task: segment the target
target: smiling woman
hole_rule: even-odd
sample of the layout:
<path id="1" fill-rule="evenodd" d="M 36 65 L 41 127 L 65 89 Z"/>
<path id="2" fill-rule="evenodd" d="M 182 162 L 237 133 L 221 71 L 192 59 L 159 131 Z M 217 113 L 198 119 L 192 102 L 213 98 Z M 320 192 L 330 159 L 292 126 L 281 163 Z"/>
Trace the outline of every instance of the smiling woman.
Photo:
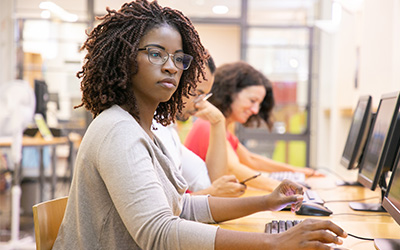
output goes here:
<path id="1" fill-rule="evenodd" d="M 250 152 L 244 145 L 240 143 L 238 138 L 228 131 L 228 127 L 236 123 L 247 125 L 259 125 L 263 124 L 271 129 L 272 125 L 272 112 L 275 102 L 271 82 L 260 72 L 247 63 L 243 62 L 236 62 L 223 65 L 216 69 L 214 84 L 211 90 L 213 94 L 209 100 L 213 104 L 223 113 L 226 119 L 226 137 L 228 141 L 228 167 L 231 174 L 234 174 L 240 181 L 254 175 L 259 171 L 268 172 L 290 171 L 291 172 L 301 172 L 307 175 L 322 175 L 310 168 L 297 168 L 293 166 L 272 160 L 266 157 Z M 185 145 L 192 151 L 206 161 L 209 144 L 210 123 L 201 119 L 197 119 L 186 138 Z M 248 185 L 256 188 L 271 191 L 278 186 L 279 182 L 270 178 L 265 175 L 263 175 L 258 178 L 248 182 Z"/>

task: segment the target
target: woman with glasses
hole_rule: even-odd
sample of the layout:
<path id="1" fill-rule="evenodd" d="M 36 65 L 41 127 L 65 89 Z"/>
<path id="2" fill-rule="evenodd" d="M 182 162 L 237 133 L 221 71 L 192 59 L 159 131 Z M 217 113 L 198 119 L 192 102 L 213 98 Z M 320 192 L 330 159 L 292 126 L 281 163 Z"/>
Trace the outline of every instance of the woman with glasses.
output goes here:
<path id="1" fill-rule="evenodd" d="M 199 222 L 213 223 L 239 217 L 263 210 L 276 210 L 290 203 L 295 211 L 302 202 L 302 188 L 293 183 L 285 182 L 268 196 L 229 199 L 185 194 L 187 184 L 173 165 L 165 147 L 151 131 L 153 118 L 166 126 L 172 122 L 177 111 L 183 109 L 182 97 L 188 94 L 203 74 L 205 60 L 204 49 L 192 24 L 181 12 L 168 8 L 162 8 L 156 1 L 150 3 L 145 0 L 138 0 L 123 5 L 118 11 L 108 9 L 108 14 L 100 18 L 101 22 L 90 34 L 83 47 L 87 52 L 82 70 L 77 74 L 81 79 L 82 105 L 92 112 L 94 119 L 86 131 L 78 152 L 73 179 L 64 218 L 53 249 L 183 249 L 300 249 L 292 246 L 317 245 L 315 234 L 303 237 L 304 232 L 319 230 L 317 238 L 324 242 L 338 242 L 336 235 L 345 235 L 342 229 L 328 221 L 312 223 L 306 221 L 290 233 L 275 236 L 258 233 L 235 232 Z M 277 238 L 285 239 L 283 246 L 275 247 Z M 319 249 L 314 246 L 302 249 Z M 331 230 L 334 234 L 324 230 Z"/>
<path id="2" fill-rule="evenodd" d="M 228 128 L 237 122 L 241 124 L 258 126 L 262 124 L 270 129 L 272 128 L 272 122 L 271 118 L 274 105 L 274 100 L 271 83 L 263 74 L 245 62 L 237 62 L 220 66 L 216 69 L 214 84 L 211 90 L 213 94 L 208 100 L 219 109 L 224 115 L 226 119 L 226 137 L 229 142 L 227 151 L 228 153 L 228 166 L 230 173 L 235 175 L 239 180 L 243 180 L 260 172 L 277 172 L 282 171 L 301 172 L 308 176 L 314 175 L 319 176 L 321 174 L 309 168 L 297 168 L 293 166 L 272 160 L 268 158 L 251 152 L 243 145 L 239 142 L 238 138 L 229 132 Z M 197 119 L 186 138 L 185 146 L 195 153 L 205 161 L 209 143 L 208 139 L 210 125 L 206 120 Z M 279 181 L 270 178 L 266 175 L 262 175 L 246 183 L 248 185 L 257 188 L 269 191 L 273 190 L 279 185 Z"/>

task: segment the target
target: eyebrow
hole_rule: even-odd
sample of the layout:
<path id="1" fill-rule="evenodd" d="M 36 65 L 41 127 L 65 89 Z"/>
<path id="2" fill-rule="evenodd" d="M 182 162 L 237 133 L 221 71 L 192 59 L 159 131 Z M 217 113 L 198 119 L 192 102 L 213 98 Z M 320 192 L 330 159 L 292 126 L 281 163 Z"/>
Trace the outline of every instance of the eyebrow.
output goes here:
<path id="1" fill-rule="evenodd" d="M 150 47 L 155 47 L 159 48 L 163 50 L 164 50 L 166 49 L 162 46 L 157 44 L 149 44 L 144 46 L 145 48 Z M 177 50 L 173 53 L 179 52 L 183 52 L 183 49 L 179 49 L 181 50 Z"/>

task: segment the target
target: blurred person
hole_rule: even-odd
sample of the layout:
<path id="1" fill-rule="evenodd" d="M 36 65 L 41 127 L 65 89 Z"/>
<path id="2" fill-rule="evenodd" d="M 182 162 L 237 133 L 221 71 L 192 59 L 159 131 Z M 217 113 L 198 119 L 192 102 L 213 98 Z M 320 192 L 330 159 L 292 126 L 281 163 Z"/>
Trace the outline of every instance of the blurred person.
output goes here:
<path id="1" fill-rule="evenodd" d="M 238 62 L 223 65 L 216 70 L 214 84 L 211 90 L 213 94 L 208 100 L 223 113 L 226 119 L 226 137 L 229 142 L 227 151 L 229 160 L 228 165 L 230 173 L 234 174 L 240 181 L 254 175 L 259 172 L 277 172 L 282 171 L 301 172 L 308 176 L 321 176 L 321 174 L 310 168 L 300 168 L 285 164 L 251 152 L 242 144 L 241 144 L 236 136 L 229 132 L 228 127 L 236 122 L 246 125 L 253 124 L 259 125 L 264 123 L 270 130 L 272 127 L 272 122 L 271 118 L 274 105 L 274 98 L 270 81 L 260 72 L 247 63 L 243 62 Z M 209 122 L 203 119 L 197 119 L 186 138 L 185 146 L 202 158 L 203 160 L 207 160 L 207 152 L 209 145 L 208 137 L 210 128 Z M 270 178 L 265 174 L 253 180 L 248 182 L 248 185 L 260 189 L 271 191 L 279 185 L 279 181 Z"/>

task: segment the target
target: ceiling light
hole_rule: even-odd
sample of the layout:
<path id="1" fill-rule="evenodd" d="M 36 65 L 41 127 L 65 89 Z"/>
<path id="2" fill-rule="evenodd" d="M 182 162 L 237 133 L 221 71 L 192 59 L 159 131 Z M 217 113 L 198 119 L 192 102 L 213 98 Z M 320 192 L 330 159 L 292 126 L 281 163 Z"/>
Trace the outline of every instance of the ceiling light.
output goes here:
<path id="1" fill-rule="evenodd" d="M 49 19 L 51 16 L 51 15 L 50 11 L 47 10 L 43 10 L 40 15 L 41 17 L 41 18 L 45 19 Z"/>
<path id="2" fill-rule="evenodd" d="M 226 14 L 229 10 L 229 8 L 227 6 L 223 5 L 217 5 L 213 7 L 212 10 L 215 14 Z"/>
<path id="3" fill-rule="evenodd" d="M 70 13 L 61 7 L 54 3 L 49 1 L 45 1 L 47 2 L 41 2 L 38 7 L 44 10 L 47 10 L 54 14 L 64 21 L 71 22 L 75 22 L 78 20 L 78 16 L 75 14 Z"/>

